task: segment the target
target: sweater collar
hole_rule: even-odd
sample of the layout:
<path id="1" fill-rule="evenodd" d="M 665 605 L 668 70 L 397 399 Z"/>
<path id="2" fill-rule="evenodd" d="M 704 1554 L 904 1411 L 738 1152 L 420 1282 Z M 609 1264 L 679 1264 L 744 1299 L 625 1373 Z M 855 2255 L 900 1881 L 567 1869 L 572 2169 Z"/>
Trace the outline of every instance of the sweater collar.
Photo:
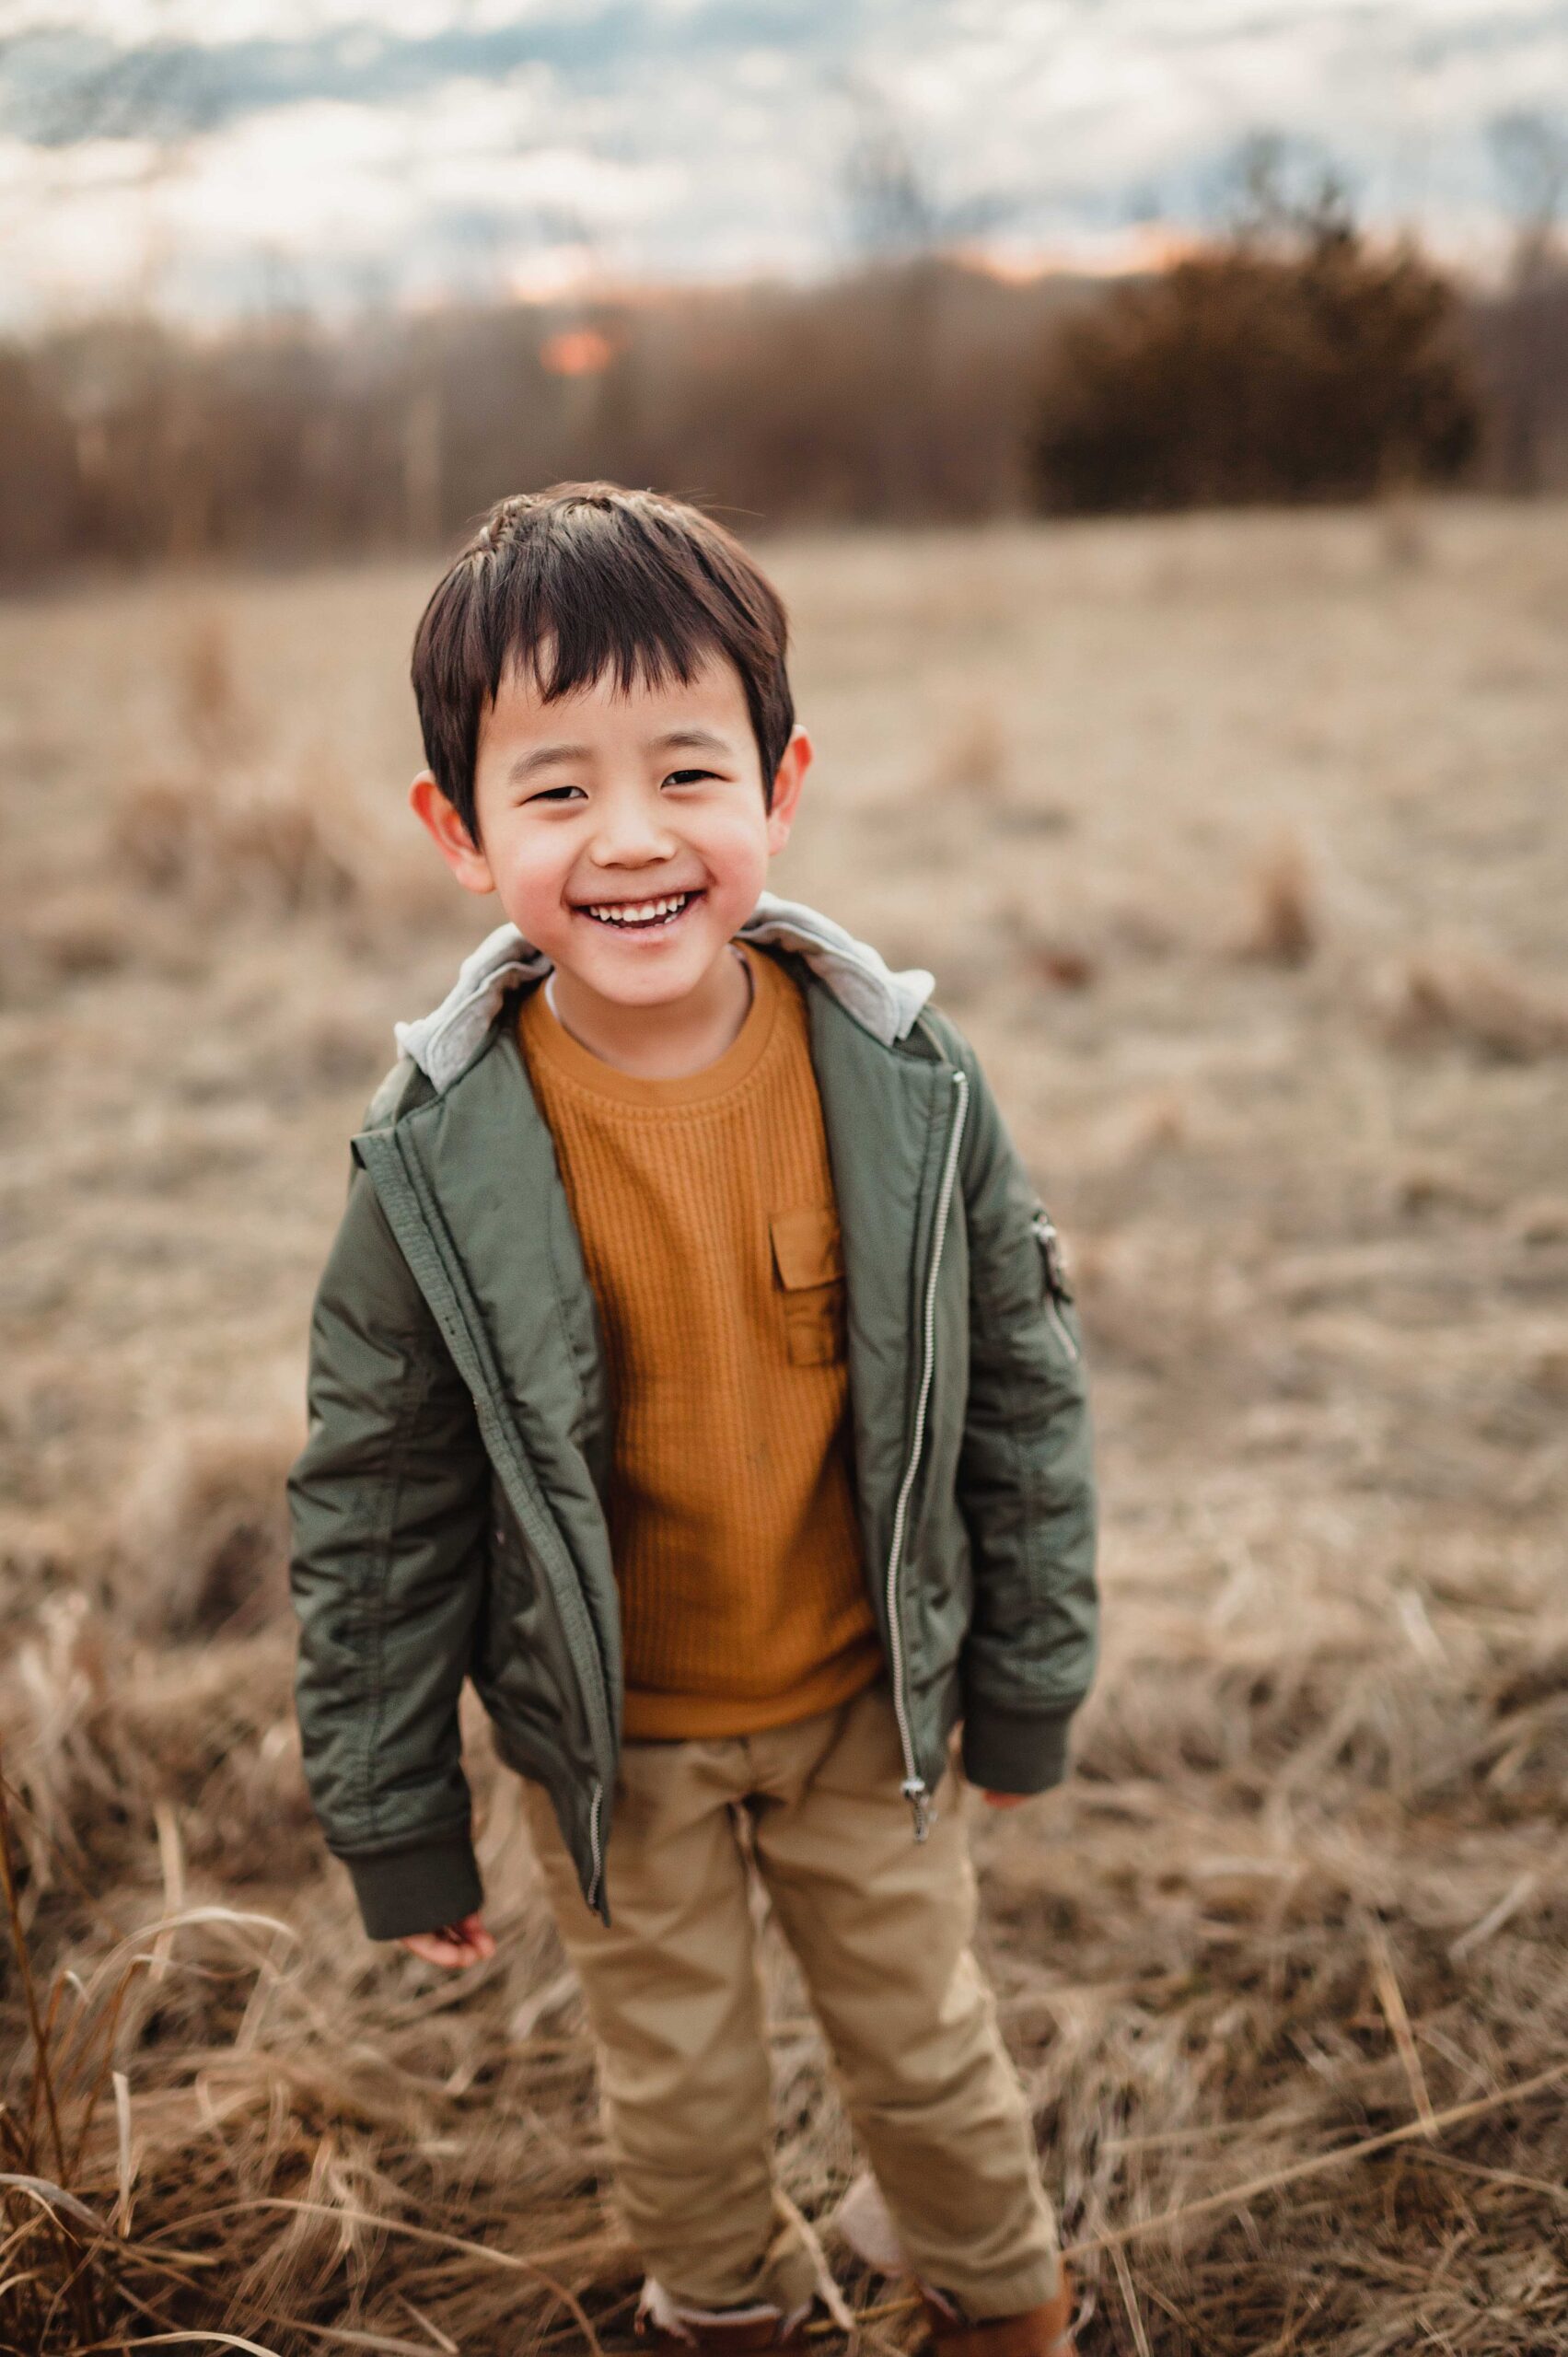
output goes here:
<path id="1" fill-rule="evenodd" d="M 886 1047 L 905 1037 L 934 990 L 934 975 L 923 969 L 892 971 L 877 951 L 819 911 L 764 891 L 738 934 L 741 940 L 795 950 L 851 1015 Z M 520 981 L 542 978 L 554 963 L 508 922 L 494 929 L 462 963 L 452 989 L 439 1005 L 421 1018 L 394 1026 L 399 1051 L 421 1068 L 438 1091 L 446 1091 L 482 1046 L 507 992 Z"/>

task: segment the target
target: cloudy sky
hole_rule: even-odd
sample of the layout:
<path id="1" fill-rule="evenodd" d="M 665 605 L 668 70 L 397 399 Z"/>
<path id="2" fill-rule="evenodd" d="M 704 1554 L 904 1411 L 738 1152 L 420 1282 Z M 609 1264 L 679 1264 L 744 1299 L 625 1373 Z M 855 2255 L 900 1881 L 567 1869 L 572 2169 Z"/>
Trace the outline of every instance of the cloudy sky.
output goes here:
<path id="1" fill-rule="evenodd" d="M 0 0 L 0 318 L 12 326 L 128 299 L 207 319 L 296 300 L 331 307 L 552 289 L 602 278 L 722 278 L 756 271 L 819 273 L 864 250 L 876 227 L 856 191 L 855 155 L 905 153 L 931 222 L 1014 264 L 1125 262 L 1215 212 L 1240 140 L 1268 131 L 1336 164 L 1374 221 L 1418 226 L 1441 249 L 1482 263 L 1500 250 L 1499 185 L 1491 125 L 1513 110 L 1542 110 L 1568 128 L 1568 0 Z"/>

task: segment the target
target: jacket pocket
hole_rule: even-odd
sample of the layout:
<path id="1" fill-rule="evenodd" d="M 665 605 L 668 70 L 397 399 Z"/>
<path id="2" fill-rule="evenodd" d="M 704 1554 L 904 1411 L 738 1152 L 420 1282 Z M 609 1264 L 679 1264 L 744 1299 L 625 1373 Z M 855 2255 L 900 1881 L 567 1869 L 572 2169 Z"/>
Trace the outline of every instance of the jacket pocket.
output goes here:
<path id="1" fill-rule="evenodd" d="M 1081 1359 L 1081 1346 L 1065 1312 L 1074 1296 L 1067 1278 L 1059 1233 L 1043 1207 L 1035 1213 L 1031 1225 L 1041 1260 L 1042 1296 L 1048 1323 L 1059 1345 L 1074 1363 Z"/>
<path id="2" fill-rule="evenodd" d="M 847 1298 L 841 1231 L 836 1210 L 830 1206 L 804 1206 L 775 1213 L 769 1219 L 773 1267 L 783 1309 L 788 1356 L 795 1364 L 835 1364 L 844 1359 Z"/>

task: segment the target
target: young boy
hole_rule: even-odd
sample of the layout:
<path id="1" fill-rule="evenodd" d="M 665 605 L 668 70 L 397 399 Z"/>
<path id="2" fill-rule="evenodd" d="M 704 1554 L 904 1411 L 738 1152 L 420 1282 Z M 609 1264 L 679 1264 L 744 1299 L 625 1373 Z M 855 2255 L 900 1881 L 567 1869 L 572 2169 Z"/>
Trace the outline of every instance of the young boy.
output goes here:
<path id="1" fill-rule="evenodd" d="M 471 1678 L 523 1788 L 549 1901 L 587 1995 L 620 2208 L 647 2272 L 638 2323 L 657 2343 L 725 2352 L 803 2345 L 815 2272 L 772 2194 L 768 2061 L 748 1899 L 754 1870 L 799 1964 L 870 2167 L 842 2218 L 861 2255 L 913 2273 L 945 2357 L 1063 2357 L 1071 2311 L 1025 2104 L 970 1949 L 976 1898 L 964 1832 L 963 1780 L 1005 1806 L 1061 1781 L 1067 1724 L 1090 1679 L 1095 1644 L 1094 1502 L 1080 1336 L 1049 1223 L 968 1042 L 928 1002 L 931 975 L 894 971 L 831 921 L 762 888 L 797 813 L 812 746 L 794 721 L 781 602 L 738 541 L 689 505 L 597 483 L 504 500 L 436 588 L 417 632 L 412 671 L 427 759 L 411 801 L 459 883 L 505 911 L 440 1009 L 398 1031 L 402 1059 L 373 1100 L 312 1324 L 309 1439 L 291 1475 L 304 1766 L 330 1847 L 350 1867 L 367 1933 L 453 1968 L 490 1956 L 458 1736 L 459 1689 Z"/>

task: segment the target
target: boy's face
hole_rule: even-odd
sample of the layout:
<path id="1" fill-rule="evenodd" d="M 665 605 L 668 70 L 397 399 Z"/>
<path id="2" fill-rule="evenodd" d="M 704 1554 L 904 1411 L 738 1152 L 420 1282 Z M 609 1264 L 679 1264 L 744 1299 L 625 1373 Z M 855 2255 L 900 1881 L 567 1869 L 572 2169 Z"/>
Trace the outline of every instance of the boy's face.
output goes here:
<path id="1" fill-rule="evenodd" d="M 772 808 L 765 808 L 760 755 L 740 677 L 731 662 L 716 654 L 706 659 L 690 682 L 618 689 L 612 675 L 551 702 L 542 700 L 530 671 L 509 670 L 482 723 L 476 767 L 477 842 L 471 840 L 426 771 L 416 780 L 410 799 L 462 885 L 481 894 L 494 889 L 510 922 L 582 987 L 622 1007 L 668 1005 L 698 990 L 755 906 L 770 859 L 786 842 L 812 749 L 805 731 L 796 728 L 776 775 Z"/>

